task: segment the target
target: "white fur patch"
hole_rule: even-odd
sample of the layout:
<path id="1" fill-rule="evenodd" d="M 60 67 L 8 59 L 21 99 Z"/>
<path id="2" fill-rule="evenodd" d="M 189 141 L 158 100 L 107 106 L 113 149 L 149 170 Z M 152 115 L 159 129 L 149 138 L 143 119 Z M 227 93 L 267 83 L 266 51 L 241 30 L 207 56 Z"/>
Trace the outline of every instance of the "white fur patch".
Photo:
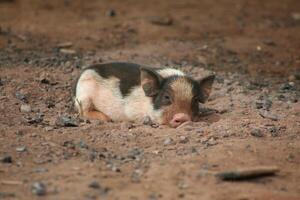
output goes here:
<path id="1" fill-rule="evenodd" d="M 184 72 L 181 71 L 173 68 L 164 68 L 166 69 L 161 69 L 156 71 L 164 78 L 171 76 L 177 75 L 179 76 L 183 76 L 185 75 Z"/>
<path id="2" fill-rule="evenodd" d="M 119 79 L 115 78 L 104 79 L 92 70 L 85 70 L 78 81 L 76 89 L 76 98 L 80 103 L 83 110 L 94 109 L 102 112 L 112 119 L 116 121 L 123 120 L 127 119 L 124 112 L 124 101 L 122 97 L 121 93 L 119 89 Z M 78 110 L 78 105 L 75 104 Z"/>
<path id="3" fill-rule="evenodd" d="M 157 111 L 153 109 L 153 104 L 151 98 L 146 96 L 141 86 L 134 87 L 131 91 L 130 95 L 125 98 L 125 113 L 128 118 L 132 120 L 137 120 L 142 119 L 147 116 L 149 116 L 152 120 L 157 122 L 160 123 L 161 116 L 162 114 L 160 110 L 157 110 Z"/>

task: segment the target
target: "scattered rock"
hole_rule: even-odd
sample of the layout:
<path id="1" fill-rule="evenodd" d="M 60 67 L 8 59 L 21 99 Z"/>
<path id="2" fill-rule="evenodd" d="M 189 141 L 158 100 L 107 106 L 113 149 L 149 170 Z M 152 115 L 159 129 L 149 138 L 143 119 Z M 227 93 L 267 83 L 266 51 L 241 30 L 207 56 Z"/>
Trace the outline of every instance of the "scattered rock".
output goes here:
<path id="1" fill-rule="evenodd" d="M 88 186 L 88 187 L 96 190 L 100 192 L 98 193 L 102 196 L 108 195 L 107 194 L 110 190 L 110 188 L 101 186 L 98 182 L 94 181 L 92 181 Z"/>
<path id="2" fill-rule="evenodd" d="M 276 126 L 272 126 L 268 129 L 270 132 L 272 137 L 277 137 L 278 135 L 278 128 Z"/>
<path id="3" fill-rule="evenodd" d="M 217 173 L 215 174 L 216 176 L 217 177 L 223 180 L 243 180 L 248 179 L 257 178 L 265 176 L 275 175 L 279 171 L 278 167 L 274 166 L 258 166 L 260 167 L 256 167 L 245 169 L 239 169 Z"/>
<path id="4" fill-rule="evenodd" d="M 55 124 L 58 126 L 63 127 L 78 127 L 78 122 L 76 120 L 69 116 L 59 116 L 57 119 Z"/>
<path id="5" fill-rule="evenodd" d="M 79 147 L 83 149 L 88 149 L 88 145 L 86 144 L 84 140 L 80 140 L 78 144 Z"/>
<path id="6" fill-rule="evenodd" d="M 277 98 L 279 101 L 283 101 L 284 102 L 288 101 L 288 97 L 284 96 L 286 95 L 281 94 L 277 96 Z"/>
<path id="7" fill-rule="evenodd" d="M 180 136 L 180 141 L 178 142 L 182 143 L 186 143 L 190 140 L 188 138 L 184 136 Z"/>
<path id="8" fill-rule="evenodd" d="M 145 125 L 149 125 L 150 127 L 153 123 L 150 117 L 148 116 L 147 116 L 143 118 L 143 124 Z"/>
<path id="9" fill-rule="evenodd" d="M 47 131 L 51 131 L 54 130 L 54 127 L 50 126 L 49 126 L 45 127 L 46 132 Z"/>
<path id="10" fill-rule="evenodd" d="M 25 117 L 26 122 L 29 124 L 37 124 L 42 122 L 43 121 L 43 117 L 44 115 L 40 113 L 37 114 L 33 117 L 28 117 L 30 116 Z"/>
<path id="11" fill-rule="evenodd" d="M 59 51 L 64 54 L 75 55 L 76 53 L 76 51 L 71 49 L 67 49 L 61 48 Z"/>
<path id="12" fill-rule="evenodd" d="M 173 139 L 169 137 L 168 137 L 164 140 L 163 144 L 166 146 L 169 145 L 173 143 Z"/>
<path id="13" fill-rule="evenodd" d="M 218 144 L 217 140 L 213 137 L 211 137 L 206 143 L 206 147 L 213 146 Z"/>
<path id="14" fill-rule="evenodd" d="M 150 200 L 157 200 L 163 197 L 161 194 L 153 192 L 153 193 L 150 194 L 148 198 Z"/>
<path id="15" fill-rule="evenodd" d="M 47 98 L 45 101 L 45 103 L 48 109 L 49 108 L 54 108 L 55 106 L 55 101 L 51 98 Z"/>
<path id="16" fill-rule="evenodd" d="M 140 181 L 140 177 L 142 173 L 141 170 L 135 170 L 131 175 L 131 181 L 134 183 L 139 183 Z"/>
<path id="17" fill-rule="evenodd" d="M 67 147 L 69 149 L 75 149 L 76 147 L 73 141 L 74 140 L 67 140 L 63 142 L 62 146 Z"/>
<path id="18" fill-rule="evenodd" d="M 0 192 L 0 199 L 10 198 L 14 198 L 16 196 L 15 193 L 7 192 Z"/>
<path id="19" fill-rule="evenodd" d="M 296 80 L 300 80 L 300 70 L 298 71 L 294 74 Z"/>
<path id="20" fill-rule="evenodd" d="M 166 17 L 152 16 L 154 17 L 150 17 L 149 20 L 149 22 L 156 25 L 165 26 L 169 26 L 173 24 L 173 22 L 172 18 Z"/>
<path id="21" fill-rule="evenodd" d="M 293 82 L 287 82 L 289 83 L 285 83 L 280 86 L 279 91 L 282 92 L 286 92 L 291 90 L 295 90 L 295 83 Z"/>
<path id="22" fill-rule="evenodd" d="M 279 117 L 273 114 L 272 114 L 265 110 L 263 110 L 259 112 L 260 116 L 264 117 L 262 118 L 267 118 L 273 120 L 274 121 L 278 121 L 279 119 Z"/>
<path id="23" fill-rule="evenodd" d="M 56 46 L 59 48 L 68 48 L 74 45 L 73 44 L 72 42 L 62 42 L 64 43 L 60 43 Z"/>
<path id="24" fill-rule="evenodd" d="M 137 159 L 142 153 L 142 151 L 141 150 L 137 148 L 134 148 L 132 149 L 128 152 L 127 157 L 131 158 L 132 159 Z"/>
<path id="25" fill-rule="evenodd" d="M 12 156 L 8 155 L 3 155 L 5 156 L 0 157 L 0 162 L 3 163 L 12 163 Z"/>
<path id="26" fill-rule="evenodd" d="M 199 114 L 198 115 L 202 117 L 210 115 L 216 113 L 218 113 L 218 110 L 214 109 L 208 108 L 202 106 L 200 107 L 199 108 Z"/>
<path id="27" fill-rule="evenodd" d="M 257 137 L 263 137 L 264 136 L 261 130 L 256 128 L 254 129 L 252 129 L 250 133 L 252 136 Z"/>
<path id="28" fill-rule="evenodd" d="M 27 113 L 32 111 L 31 106 L 27 104 L 22 104 L 20 108 L 20 111 L 24 113 Z"/>
<path id="29" fill-rule="evenodd" d="M 44 183 L 40 182 L 34 182 L 32 186 L 32 193 L 38 196 L 41 196 L 46 195 L 46 185 Z"/>
<path id="30" fill-rule="evenodd" d="M 28 99 L 27 96 L 18 91 L 15 93 L 16 98 L 20 100 L 25 103 L 28 103 Z"/>
<path id="31" fill-rule="evenodd" d="M 26 147 L 27 146 L 19 146 L 21 147 L 17 147 L 16 150 L 18 152 L 23 152 L 27 150 Z"/>
<path id="32" fill-rule="evenodd" d="M 48 169 L 44 168 L 36 168 L 31 171 L 34 173 L 43 173 L 48 172 Z"/>
<path id="33" fill-rule="evenodd" d="M 300 19 L 300 13 L 292 13 L 291 15 L 294 20 L 299 21 Z"/>
<path id="34" fill-rule="evenodd" d="M 181 180 L 178 184 L 178 188 L 181 189 L 187 189 L 189 186 L 186 182 L 182 181 Z"/>
<path id="35" fill-rule="evenodd" d="M 127 122 L 122 122 L 121 126 L 121 130 L 126 130 L 135 128 L 135 125 L 131 123 Z"/>
<path id="36" fill-rule="evenodd" d="M 106 12 L 106 16 L 111 17 L 117 16 L 116 15 L 116 11 L 114 9 L 110 9 Z"/>
<path id="37" fill-rule="evenodd" d="M 269 39 L 267 39 L 263 41 L 263 43 L 269 46 L 276 46 L 276 43 L 273 41 Z"/>
<path id="38" fill-rule="evenodd" d="M 271 100 L 266 98 L 267 99 L 259 100 L 258 100 L 255 102 L 256 106 L 257 109 L 261 109 L 268 110 L 270 109 L 272 105 L 272 101 Z"/>
<path id="39" fill-rule="evenodd" d="M 98 182 L 94 181 L 92 181 L 88 186 L 89 188 L 98 189 L 100 188 L 100 184 Z"/>
<path id="40" fill-rule="evenodd" d="M 289 162 L 293 162 L 295 159 L 295 155 L 291 153 L 287 156 L 288 157 L 286 158 Z"/>

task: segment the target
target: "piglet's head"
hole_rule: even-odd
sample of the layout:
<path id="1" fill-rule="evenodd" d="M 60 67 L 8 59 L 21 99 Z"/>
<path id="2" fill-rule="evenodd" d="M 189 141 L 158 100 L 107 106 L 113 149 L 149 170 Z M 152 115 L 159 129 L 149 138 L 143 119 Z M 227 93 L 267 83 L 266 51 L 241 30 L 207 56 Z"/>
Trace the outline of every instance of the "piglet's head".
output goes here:
<path id="1" fill-rule="evenodd" d="M 175 75 L 170 77 L 164 78 L 154 70 L 146 68 L 141 68 L 141 84 L 146 96 L 151 97 L 152 99 L 154 110 L 160 110 L 162 114 L 159 120 L 163 123 L 175 128 L 185 122 L 194 120 L 199 112 L 199 103 L 205 103 L 209 96 L 215 76 L 216 75 L 211 75 L 199 80 L 195 80 L 190 77 L 186 76 Z"/>

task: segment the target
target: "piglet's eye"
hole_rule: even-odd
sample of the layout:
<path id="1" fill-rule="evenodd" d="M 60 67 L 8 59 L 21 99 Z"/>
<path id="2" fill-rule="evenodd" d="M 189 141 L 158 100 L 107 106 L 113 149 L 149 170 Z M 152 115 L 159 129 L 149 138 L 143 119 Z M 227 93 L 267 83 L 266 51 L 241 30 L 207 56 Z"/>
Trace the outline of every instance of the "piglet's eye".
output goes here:
<path id="1" fill-rule="evenodd" d="M 171 103 L 171 97 L 167 94 L 163 95 L 163 98 L 162 99 L 164 104 L 166 105 Z"/>
<path id="2" fill-rule="evenodd" d="M 197 96 L 193 98 L 195 102 L 201 102 L 201 98 Z"/>

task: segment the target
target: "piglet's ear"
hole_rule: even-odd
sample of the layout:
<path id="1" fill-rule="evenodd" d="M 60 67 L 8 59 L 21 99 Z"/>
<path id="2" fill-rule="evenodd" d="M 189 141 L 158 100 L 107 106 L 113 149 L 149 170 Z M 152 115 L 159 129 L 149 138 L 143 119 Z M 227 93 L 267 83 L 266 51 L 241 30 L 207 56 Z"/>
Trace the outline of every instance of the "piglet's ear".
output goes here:
<path id="1" fill-rule="evenodd" d="M 205 78 L 199 80 L 200 89 L 201 89 L 203 96 L 200 102 L 203 103 L 207 100 L 211 92 L 212 87 L 215 77 L 215 75 L 210 75 L 206 77 L 203 77 Z"/>
<path id="2" fill-rule="evenodd" d="M 162 77 L 155 71 L 151 69 L 142 67 L 140 70 L 141 74 L 140 72 L 141 80 L 141 84 L 146 96 L 150 96 L 149 97 L 157 95 L 159 91 L 160 84 L 162 80 Z"/>

